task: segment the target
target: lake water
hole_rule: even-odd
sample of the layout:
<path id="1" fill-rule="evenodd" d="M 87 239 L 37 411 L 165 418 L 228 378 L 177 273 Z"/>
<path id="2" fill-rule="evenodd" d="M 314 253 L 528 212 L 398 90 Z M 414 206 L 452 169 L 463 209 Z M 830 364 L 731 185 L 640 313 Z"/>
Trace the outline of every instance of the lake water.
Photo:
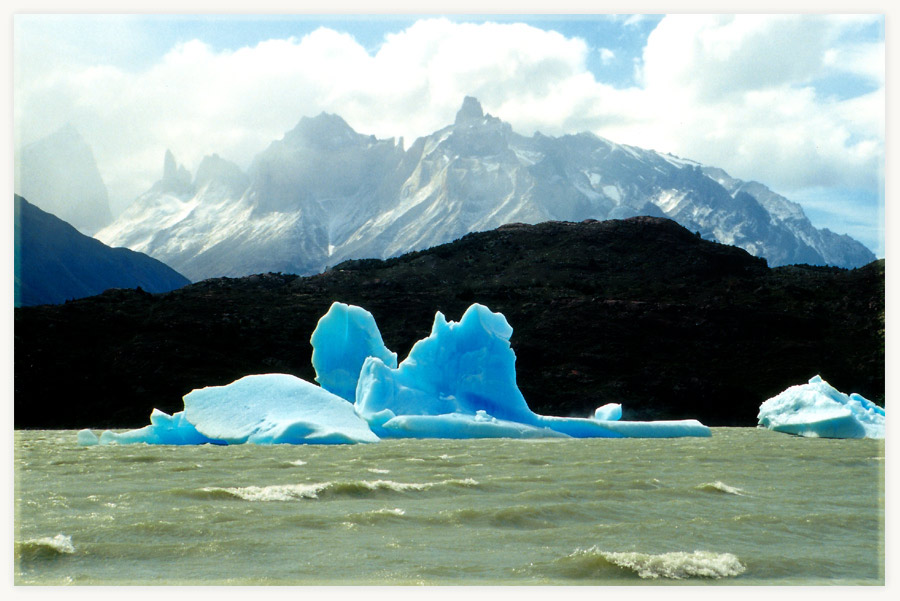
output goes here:
<path id="1" fill-rule="evenodd" d="M 712 438 L 548 440 L 386 440 L 375 444 L 346 446 L 77 446 L 75 431 L 15 431 L 15 584 L 117 584 L 446 585 L 698 585 L 884 585 L 884 441 L 806 439 L 754 428 L 714 428 Z"/>

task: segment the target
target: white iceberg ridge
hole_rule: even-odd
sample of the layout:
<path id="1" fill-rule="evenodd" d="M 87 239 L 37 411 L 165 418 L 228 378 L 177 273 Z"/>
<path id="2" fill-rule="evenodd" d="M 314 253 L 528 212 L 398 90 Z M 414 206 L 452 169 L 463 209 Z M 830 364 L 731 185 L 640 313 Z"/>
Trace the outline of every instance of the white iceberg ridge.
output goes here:
<path id="1" fill-rule="evenodd" d="M 847 395 L 836 390 L 819 376 L 814 376 L 807 384 L 793 386 L 761 404 L 758 417 L 759 425 L 776 431 L 808 437 L 837 438 L 885 438 L 885 410 L 856 393 Z"/>
<path id="2" fill-rule="evenodd" d="M 665 437 L 710 436 L 710 429 L 696 420 L 640 422 L 621 421 L 622 410 L 619 404 L 603 405 L 589 419 L 542 416 L 531 411 L 516 384 L 515 355 L 509 343 L 513 331 L 504 316 L 476 303 L 469 307 L 459 322 L 449 321 L 438 311 L 430 335 L 416 343 L 405 360 L 397 364 L 397 355 L 386 348 L 372 314 L 361 308 L 336 302 L 319 321 L 311 339 L 313 347 L 312 361 L 319 386 L 287 374 L 249 375 L 230 384 L 193 390 L 184 397 L 184 410 L 171 416 L 154 409 L 149 426 L 123 433 L 80 431 L 77 438 L 80 445 L 128 443 L 169 444 L 314 443 L 324 444 L 374 442 L 384 438 L 422 438 Z"/>

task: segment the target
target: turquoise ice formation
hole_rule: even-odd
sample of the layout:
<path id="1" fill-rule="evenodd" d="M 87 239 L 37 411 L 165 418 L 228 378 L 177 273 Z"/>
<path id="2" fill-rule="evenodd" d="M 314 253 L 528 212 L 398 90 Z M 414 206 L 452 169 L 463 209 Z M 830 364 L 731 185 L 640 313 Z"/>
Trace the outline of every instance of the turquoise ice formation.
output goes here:
<path id="1" fill-rule="evenodd" d="M 311 338 L 316 385 L 287 374 L 249 375 L 230 384 L 193 390 L 184 397 L 184 411 L 170 415 L 154 409 L 150 426 L 122 433 L 79 431 L 79 445 L 142 443 L 153 444 L 303 444 L 308 443 L 329 444 L 375 442 L 382 438 L 534 438 L 561 437 L 594 438 L 710 436 L 710 429 L 696 420 L 640 422 L 621 421 L 622 405 L 610 404 L 599 407 L 591 418 L 546 417 L 532 412 L 516 384 L 515 355 L 510 345 L 512 330 L 504 316 L 476 303 L 469 308 L 458 322 L 449 321 L 438 311 L 430 335 L 416 343 L 405 360 L 397 365 L 397 355 L 386 348 L 372 315 L 361 308 L 336 302 L 319 321 Z"/>
<path id="2" fill-rule="evenodd" d="M 885 438 L 885 410 L 856 393 L 847 395 L 838 391 L 817 375 L 806 384 L 793 386 L 762 403 L 758 415 L 759 425 L 777 431 L 807 437 L 836 438 Z"/>
<path id="3" fill-rule="evenodd" d="M 321 387 L 352 403 L 355 399 L 357 383 L 361 368 L 368 357 L 376 357 L 390 367 L 397 367 L 397 354 L 388 350 L 377 327 L 373 315 L 364 309 L 340 303 L 334 303 L 326 314 L 320 320 L 310 339 L 313 349 L 311 361 L 317 375 L 315 379 Z"/>

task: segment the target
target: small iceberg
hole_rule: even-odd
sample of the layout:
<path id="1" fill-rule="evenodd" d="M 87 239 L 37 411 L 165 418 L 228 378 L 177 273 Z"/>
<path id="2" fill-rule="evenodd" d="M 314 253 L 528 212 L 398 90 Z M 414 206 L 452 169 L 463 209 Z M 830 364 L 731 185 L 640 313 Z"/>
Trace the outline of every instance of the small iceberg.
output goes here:
<path id="1" fill-rule="evenodd" d="M 531 411 L 516 383 L 515 356 L 509 341 L 513 330 L 504 316 L 478 304 L 471 305 L 459 322 L 449 321 L 438 311 L 430 335 L 415 344 L 406 359 L 398 364 L 396 353 L 387 349 L 372 315 L 362 308 L 335 302 L 319 321 L 311 337 L 317 385 L 288 374 L 263 374 L 246 376 L 230 384 L 193 390 L 184 397 L 184 411 L 170 415 L 154 409 L 149 426 L 124 433 L 80 431 L 77 438 L 80 445 L 145 443 L 175 445 L 206 444 L 332 444 L 376 442 L 383 438 L 541 438 L 560 437 L 593 438 L 711 436 L 710 429 L 696 420 L 645 422 L 621 421 L 622 405 L 610 404 L 598 408 L 590 418 L 542 416 Z"/>
<path id="2" fill-rule="evenodd" d="M 780 432 L 809 437 L 834 438 L 868 438 L 885 439 L 885 410 L 856 393 L 847 395 L 838 391 L 817 375 L 806 384 L 793 386 L 761 404 L 758 416 L 759 425 Z"/>

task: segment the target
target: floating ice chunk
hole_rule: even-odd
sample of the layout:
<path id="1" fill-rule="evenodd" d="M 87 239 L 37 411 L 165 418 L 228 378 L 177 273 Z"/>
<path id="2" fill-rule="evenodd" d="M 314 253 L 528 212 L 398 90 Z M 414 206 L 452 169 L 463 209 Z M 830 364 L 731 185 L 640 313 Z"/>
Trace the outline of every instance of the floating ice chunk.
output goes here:
<path id="1" fill-rule="evenodd" d="M 366 358 L 362 368 L 356 392 L 355 409 L 380 437 L 412 437 L 473 438 L 491 436 L 520 437 L 551 436 L 594 437 L 655 437 L 710 436 L 710 430 L 695 420 L 663 422 L 620 422 L 621 406 L 611 404 L 597 409 L 594 418 L 570 418 L 541 416 L 531 411 L 516 384 L 515 355 L 510 345 L 512 329 L 502 314 L 492 312 L 482 305 L 473 304 L 458 322 L 450 322 L 438 311 L 430 336 L 414 344 L 408 357 L 394 369 L 375 357 Z"/>
<path id="2" fill-rule="evenodd" d="M 397 355 L 384 345 L 380 332 L 371 313 L 360 307 L 335 302 L 319 321 L 311 337 L 311 343 L 313 347 L 312 364 L 316 372 L 316 380 L 321 387 L 353 403 L 355 399 L 355 394 L 360 371 L 367 356 L 377 357 L 390 367 L 397 368 Z"/>
<path id="3" fill-rule="evenodd" d="M 712 435 L 709 428 L 696 420 L 690 419 L 684 420 L 636 421 L 600 420 L 596 419 L 544 416 L 538 416 L 537 425 L 546 427 L 573 437 L 582 438 L 602 437 L 607 438 L 663 438 L 686 437 L 708 437 Z"/>
<path id="4" fill-rule="evenodd" d="M 839 438 L 885 438 L 885 410 L 854 392 L 849 396 L 834 389 L 819 376 L 814 376 L 807 384 L 793 386 L 761 404 L 758 416 L 760 425 L 776 431 L 810 437 Z"/>
<path id="5" fill-rule="evenodd" d="M 154 409 L 150 426 L 122 433 L 106 431 L 98 438 L 90 431 L 79 432 L 78 440 L 81 445 L 128 443 L 166 444 L 317 443 L 321 444 L 375 442 L 381 437 L 445 438 L 653 437 L 710 436 L 710 429 L 696 421 L 640 422 L 621 421 L 622 405 L 609 404 L 597 409 L 591 418 L 539 416 L 530 410 L 516 383 L 515 355 L 510 345 L 512 329 L 503 315 L 478 304 L 471 305 L 459 322 L 450 322 L 438 311 L 430 335 L 415 344 L 407 358 L 398 365 L 396 354 L 386 348 L 372 315 L 363 309 L 335 302 L 318 324 L 311 338 L 314 367 L 321 387 L 284 373 L 247 376 L 225 386 L 213 386 L 192 391 L 184 397 L 184 411 L 170 415 Z"/>
<path id="6" fill-rule="evenodd" d="M 439 415 L 408 415 L 394 416 L 376 427 L 383 437 L 412 438 L 433 438 L 456 439 L 485 438 L 566 438 L 570 436 L 545 427 L 538 427 L 517 422 L 498 419 L 488 415 L 483 411 L 478 411 L 473 415 L 454 413 Z"/>
<path id="7" fill-rule="evenodd" d="M 356 410 L 363 417 L 388 409 L 396 415 L 442 415 L 456 413 L 472 415 L 480 411 L 502 420 L 533 424 L 535 417 L 515 383 L 515 355 L 509 344 L 512 329 L 502 314 L 492 312 L 482 305 L 474 304 L 465 313 L 459 322 L 448 322 L 441 312 L 436 314 L 431 334 L 414 345 L 408 357 L 395 369 L 376 358 L 368 358 L 363 366 L 356 394 Z"/>
<path id="8" fill-rule="evenodd" d="M 620 420 L 622 416 L 622 404 L 610 403 L 599 407 L 595 410 L 594 417 L 595 420 L 612 421 Z"/>
<path id="9" fill-rule="evenodd" d="M 352 404 L 322 388 L 291 375 L 283 374 L 249 375 L 225 386 L 214 386 L 192 391 L 184 397 L 184 416 L 203 436 L 224 441 L 229 444 L 251 443 L 264 444 L 287 443 L 297 444 L 308 443 L 331 444 L 363 442 L 374 442 L 378 440 L 366 423 L 354 412 Z"/>
<path id="10" fill-rule="evenodd" d="M 90 429 L 82 429 L 77 434 L 77 441 L 79 446 L 91 446 L 99 444 L 99 439 L 97 435 L 93 433 Z"/>
<path id="11" fill-rule="evenodd" d="M 210 443 L 223 445 L 223 441 L 210 439 L 202 434 L 190 423 L 186 420 L 183 411 L 171 415 L 154 408 L 150 418 L 151 424 L 140 429 L 117 433 L 107 430 L 102 433 L 99 439 L 99 444 L 103 445 L 114 444 L 130 444 L 141 443 L 163 445 L 194 445 Z M 79 432 L 79 444 L 84 444 L 82 434 Z M 89 440 L 85 434 L 84 439 Z"/>

